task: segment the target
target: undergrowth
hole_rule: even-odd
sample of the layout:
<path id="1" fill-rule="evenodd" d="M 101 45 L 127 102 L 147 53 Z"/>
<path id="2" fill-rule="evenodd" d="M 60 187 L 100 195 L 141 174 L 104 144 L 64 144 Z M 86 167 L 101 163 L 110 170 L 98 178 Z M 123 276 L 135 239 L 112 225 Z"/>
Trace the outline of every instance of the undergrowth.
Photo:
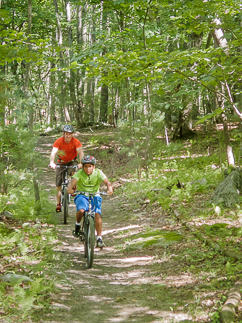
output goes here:
<path id="1" fill-rule="evenodd" d="M 4 322 L 20 322 L 30 318 L 36 309 L 44 311 L 50 307 L 50 293 L 55 291 L 55 277 L 47 274 L 59 256 L 54 252 L 53 247 L 58 243 L 55 225 L 56 221 L 51 210 L 52 207 L 48 195 L 46 191 L 40 187 L 40 193 L 41 209 L 36 210 L 36 205 L 33 190 L 32 174 L 28 171 L 21 171 L 14 169 L 8 173 L 8 194 L 0 195 L 0 270 L 1 274 L 0 278 L 1 282 L 0 287 L 0 314 L 2 315 Z"/>

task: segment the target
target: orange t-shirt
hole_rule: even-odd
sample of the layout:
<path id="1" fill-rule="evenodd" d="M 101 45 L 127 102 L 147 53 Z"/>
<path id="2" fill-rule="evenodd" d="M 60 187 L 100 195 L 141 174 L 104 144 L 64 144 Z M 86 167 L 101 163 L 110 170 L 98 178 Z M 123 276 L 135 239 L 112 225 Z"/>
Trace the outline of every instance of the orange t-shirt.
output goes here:
<path id="1" fill-rule="evenodd" d="M 61 161 L 67 162 L 71 161 L 77 157 L 77 150 L 75 149 L 82 147 L 82 146 L 81 142 L 77 139 L 73 137 L 72 138 L 70 142 L 70 143 L 67 144 L 64 139 L 64 137 L 61 137 L 54 142 L 53 147 L 58 148 L 58 156 Z"/>

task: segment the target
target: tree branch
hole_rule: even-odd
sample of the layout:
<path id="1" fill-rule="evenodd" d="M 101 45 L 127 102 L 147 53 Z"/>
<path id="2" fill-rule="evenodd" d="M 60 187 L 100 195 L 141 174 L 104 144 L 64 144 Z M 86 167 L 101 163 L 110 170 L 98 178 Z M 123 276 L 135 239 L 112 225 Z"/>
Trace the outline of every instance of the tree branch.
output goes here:
<path id="1" fill-rule="evenodd" d="M 190 80 L 199 84 L 210 91 L 216 94 L 218 94 L 225 99 L 229 101 L 234 110 L 241 120 L 242 118 L 242 114 L 234 104 L 233 101 L 231 94 L 230 89 L 227 83 L 227 81 L 225 81 L 226 88 L 229 96 L 229 98 L 221 92 L 214 89 L 210 88 L 204 84 L 200 81 L 196 79 L 196 80 L 193 78 L 188 76 L 184 73 L 178 70 L 169 69 L 171 70 L 171 71 L 179 74 Z"/>

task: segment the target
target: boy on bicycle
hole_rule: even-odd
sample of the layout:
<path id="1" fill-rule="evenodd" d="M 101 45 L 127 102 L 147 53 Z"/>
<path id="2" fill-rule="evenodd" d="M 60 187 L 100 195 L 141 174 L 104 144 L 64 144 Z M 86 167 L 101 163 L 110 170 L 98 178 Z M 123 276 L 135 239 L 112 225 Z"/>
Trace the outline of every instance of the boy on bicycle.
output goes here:
<path id="1" fill-rule="evenodd" d="M 113 192 L 113 189 L 111 184 L 104 173 L 99 169 L 95 169 L 96 159 L 92 156 L 87 156 L 83 157 L 81 162 L 83 166 L 83 168 L 77 171 L 72 177 L 71 183 L 69 184 L 67 192 L 71 194 L 76 190 L 85 192 L 94 193 L 98 192 L 101 183 L 103 182 L 107 187 L 107 193 L 112 196 Z M 81 220 L 85 212 L 88 211 L 88 197 L 81 195 L 77 195 L 74 200 L 74 202 L 76 205 L 77 212 L 76 213 L 76 220 L 75 229 L 72 234 L 76 237 L 80 236 L 79 235 Z M 95 226 L 97 233 L 97 247 L 101 247 L 105 246 L 103 242 L 101 234 L 102 234 L 101 204 L 102 200 L 101 196 L 94 196 L 92 202 L 95 212 Z"/>
<path id="2" fill-rule="evenodd" d="M 58 160 L 57 165 L 68 166 L 72 166 L 77 160 L 78 155 L 80 162 L 84 155 L 82 145 L 78 139 L 73 137 L 74 133 L 74 128 L 70 125 L 65 125 L 63 129 L 63 136 L 55 141 L 51 153 L 49 166 L 53 169 L 56 169 L 56 188 L 57 192 L 56 197 L 57 201 L 56 212 L 61 212 L 61 185 L 64 180 L 64 173 L 62 168 L 56 168 L 55 159 L 57 152 L 58 154 Z M 69 175 L 73 175 L 75 169 L 70 169 Z M 78 168 L 82 167 L 82 163 L 78 163 Z"/>

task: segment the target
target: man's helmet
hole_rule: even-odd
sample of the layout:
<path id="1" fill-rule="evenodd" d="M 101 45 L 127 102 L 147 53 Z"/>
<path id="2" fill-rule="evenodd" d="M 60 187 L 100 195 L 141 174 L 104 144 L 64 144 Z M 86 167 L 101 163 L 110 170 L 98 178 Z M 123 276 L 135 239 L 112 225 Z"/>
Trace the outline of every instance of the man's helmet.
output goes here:
<path id="1" fill-rule="evenodd" d="M 81 162 L 83 165 L 86 164 L 90 164 L 94 165 L 96 164 L 96 160 L 95 157 L 87 155 L 88 156 L 84 156 L 81 161 Z"/>
<path id="2" fill-rule="evenodd" d="M 63 128 L 63 132 L 74 133 L 74 129 L 72 125 L 65 125 Z"/>

